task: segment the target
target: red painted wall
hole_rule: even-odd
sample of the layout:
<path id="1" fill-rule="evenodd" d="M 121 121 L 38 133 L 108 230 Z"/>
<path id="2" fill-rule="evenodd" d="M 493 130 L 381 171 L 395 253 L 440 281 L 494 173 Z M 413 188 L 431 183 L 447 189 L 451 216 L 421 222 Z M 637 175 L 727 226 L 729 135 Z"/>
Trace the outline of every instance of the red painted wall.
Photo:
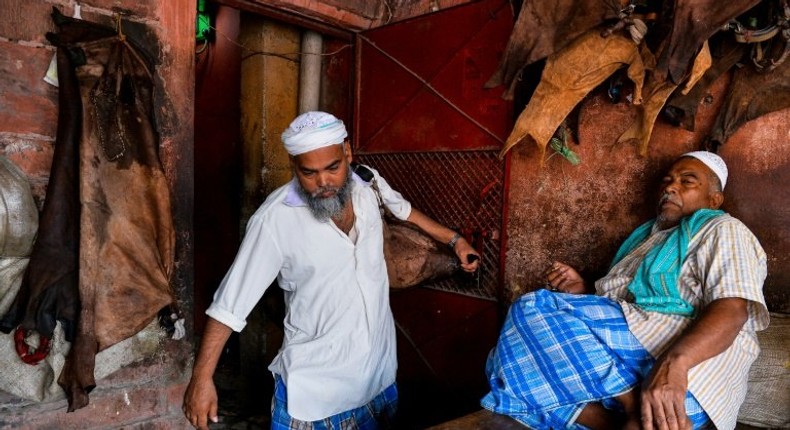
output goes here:
<path id="1" fill-rule="evenodd" d="M 195 282 L 194 312 L 195 332 L 202 333 L 206 319 L 205 311 L 208 307 L 215 291 L 234 257 L 240 241 L 239 223 L 240 217 L 242 178 L 240 123 L 240 86 L 241 48 L 233 42 L 238 38 L 240 14 L 238 10 L 219 6 L 214 24 L 218 32 L 204 50 L 196 55 L 195 112 Z"/>
<path id="2" fill-rule="evenodd" d="M 511 300 L 518 295 L 542 287 L 542 280 L 539 275 L 554 259 L 576 266 L 586 278 L 593 280 L 605 273 L 617 248 L 631 230 L 655 214 L 656 188 L 663 172 L 679 154 L 701 148 L 702 141 L 712 126 L 728 88 L 729 76 L 725 75 L 709 89 L 713 102 L 700 104 L 697 115 L 695 133 L 671 126 L 659 119 L 652 134 L 647 157 L 640 157 L 633 145 L 616 143 L 617 138 L 628 128 L 635 115 L 635 108 L 627 103 L 611 104 L 603 90 L 597 89 L 581 105 L 575 143 L 570 146 L 582 159 L 580 166 L 573 166 L 558 155 L 551 157 L 552 150 L 548 149 L 544 169 L 539 166 L 539 152 L 536 146 L 519 144 L 512 153 L 508 238 L 505 284 Z M 790 217 L 786 184 L 790 177 L 790 109 L 759 118 L 743 126 L 719 151 L 729 165 L 730 176 L 724 208 L 746 223 L 760 240 L 769 257 L 769 275 L 764 289 L 770 310 L 790 312 L 787 266 L 790 247 Z"/>

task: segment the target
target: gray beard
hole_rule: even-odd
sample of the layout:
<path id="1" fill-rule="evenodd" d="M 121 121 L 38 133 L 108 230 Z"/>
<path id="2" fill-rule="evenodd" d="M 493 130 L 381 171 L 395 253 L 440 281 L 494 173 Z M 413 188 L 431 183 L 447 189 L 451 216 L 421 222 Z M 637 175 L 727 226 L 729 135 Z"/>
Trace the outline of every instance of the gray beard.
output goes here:
<path id="1" fill-rule="evenodd" d="M 661 230 L 677 225 L 680 219 L 671 219 L 664 215 L 659 208 L 659 212 L 656 219 L 656 222 Z M 667 201 L 673 202 L 682 208 L 683 206 L 682 201 L 676 198 L 669 194 L 663 194 L 660 199 L 658 207 L 660 208 L 663 203 Z"/>
<path id="2" fill-rule="evenodd" d="M 351 169 L 349 169 L 348 174 L 343 184 L 339 187 L 334 187 L 330 186 L 324 187 L 320 187 L 312 193 L 308 193 L 297 180 L 297 191 L 302 198 L 307 204 L 310 211 L 315 218 L 320 221 L 326 221 L 341 214 L 346 205 L 350 201 L 353 182 L 351 179 Z M 332 197 L 323 198 L 317 196 L 327 191 L 337 191 Z"/>

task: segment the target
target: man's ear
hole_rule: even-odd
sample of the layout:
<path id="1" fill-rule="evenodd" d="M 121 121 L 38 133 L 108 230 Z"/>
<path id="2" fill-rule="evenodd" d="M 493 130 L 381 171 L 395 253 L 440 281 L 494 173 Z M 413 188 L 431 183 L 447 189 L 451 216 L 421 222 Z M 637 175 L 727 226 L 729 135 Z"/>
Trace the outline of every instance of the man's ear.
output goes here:
<path id="1" fill-rule="evenodd" d="M 350 165 L 353 159 L 351 146 L 349 141 L 345 141 L 343 145 L 344 151 L 345 156 L 347 161 Z"/>
<path id="2" fill-rule="evenodd" d="M 716 191 L 710 194 L 710 201 L 711 209 L 719 209 L 723 203 L 724 201 L 724 197 L 723 192 L 719 191 Z"/>

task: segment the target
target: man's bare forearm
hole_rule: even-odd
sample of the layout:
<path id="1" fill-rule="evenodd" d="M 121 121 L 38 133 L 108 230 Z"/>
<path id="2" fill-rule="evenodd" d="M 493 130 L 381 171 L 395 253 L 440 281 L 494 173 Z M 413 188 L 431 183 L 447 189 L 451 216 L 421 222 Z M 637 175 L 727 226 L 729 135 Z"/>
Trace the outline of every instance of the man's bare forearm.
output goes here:
<path id="1" fill-rule="evenodd" d="M 222 351 L 226 343 L 232 332 L 231 328 L 211 318 L 208 319 L 201 342 L 198 355 L 193 368 L 193 378 L 212 378 Z"/>
<path id="2" fill-rule="evenodd" d="M 416 225 L 427 234 L 437 241 L 444 244 L 448 243 L 455 233 L 454 231 L 440 224 L 422 212 L 413 207 L 407 221 L 411 222 Z"/>
<path id="3" fill-rule="evenodd" d="M 690 369 L 698 364 L 723 352 L 732 344 L 748 318 L 748 301 L 741 298 L 722 298 L 714 301 L 705 308 L 701 314 L 683 334 L 663 355 L 667 358 L 672 359 Z"/>

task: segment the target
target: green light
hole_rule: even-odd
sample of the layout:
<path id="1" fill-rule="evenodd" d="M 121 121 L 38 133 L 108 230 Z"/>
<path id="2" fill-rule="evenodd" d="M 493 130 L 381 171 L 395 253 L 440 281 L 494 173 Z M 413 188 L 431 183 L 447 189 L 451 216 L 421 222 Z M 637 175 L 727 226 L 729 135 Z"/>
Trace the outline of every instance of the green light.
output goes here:
<path id="1" fill-rule="evenodd" d="M 196 40 L 199 42 L 203 42 L 209 37 L 211 30 L 210 16 L 205 10 L 205 0 L 198 0 L 197 5 L 196 30 Z"/>

